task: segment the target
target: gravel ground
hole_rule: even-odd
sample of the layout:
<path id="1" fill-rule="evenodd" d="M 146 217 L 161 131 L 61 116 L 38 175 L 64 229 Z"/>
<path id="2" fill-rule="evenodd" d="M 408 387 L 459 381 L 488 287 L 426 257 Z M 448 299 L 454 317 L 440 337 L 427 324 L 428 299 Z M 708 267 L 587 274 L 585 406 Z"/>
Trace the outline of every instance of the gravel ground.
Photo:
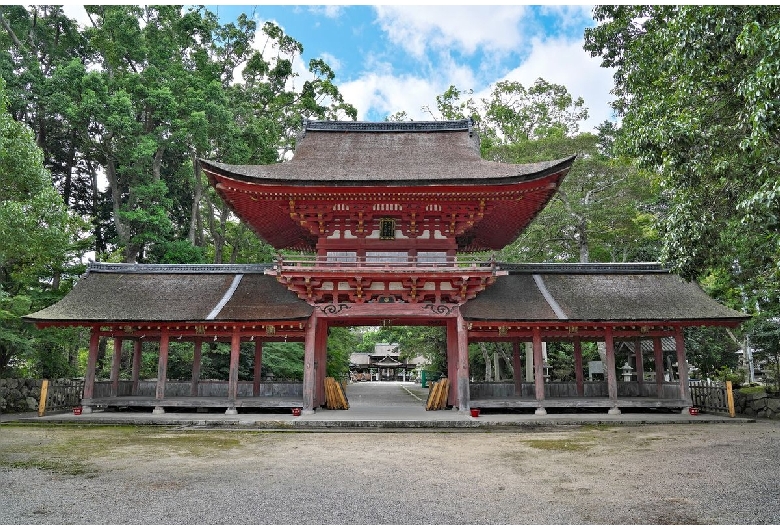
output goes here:
<path id="1" fill-rule="evenodd" d="M 80 427 L 25 425 L 0 425 L 0 524 L 609 524 L 780 524 L 780 500 L 777 481 L 780 468 L 780 422 L 761 421 L 747 424 L 656 425 L 637 427 L 562 428 L 552 432 L 508 432 L 302 433 L 167 429 L 146 427 Z"/>

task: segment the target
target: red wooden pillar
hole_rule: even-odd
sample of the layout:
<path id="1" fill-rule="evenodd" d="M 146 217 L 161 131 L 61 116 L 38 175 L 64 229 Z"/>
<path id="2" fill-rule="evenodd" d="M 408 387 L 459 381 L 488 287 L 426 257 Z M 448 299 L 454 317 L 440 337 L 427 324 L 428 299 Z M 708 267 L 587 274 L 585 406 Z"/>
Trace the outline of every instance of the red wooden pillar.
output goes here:
<path id="1" fill-rule="evenodd" d="M 609 411 L 609 414 L 620 414 L 620 411 L 617 405 L 617 380 L 615 354 L 614 348 L 613 329 L 610 327 L 606 327 L 605 332 L 606 362 L 608 395 L 612 405 Z"/>
<path id="2" fill-rule="evenodd" d="M 458 406 L 458 389 L 457 384 L 458 362 L 458 319 L 449 319 L 447 322 L 447 344 L 446 348 L 447 352 L 447 377 L 450 382 L 449 394 L 447 402 L 449 406 Z"/>
<path id="3" fill-rule="evenodd" d="M 690 406 L 692 402 L 690 396 L 688 368 L 684 343 L 683 331 L 681 327 L 675 327 L 675 341 L 678 365 L 679 383 L 680 399 L 685 402 L 686 407 Z M 683 412 L 688 413 L 687 407 Z"/>
<path id="4" fill-rule="evenodd" d="M 641 337 L 636 339 L 635 344 L 635 353 L 636 369 L 639 394 L 640 398 L 644 396 L 644 360 L 642 348 L 642 342 Z"/>
<path id="5" fill-rule="evenodd" d="M 517 340 L 512 342 L 513 354 L 513 367 L 514 389 L 515 396 L 521 396 L 522 392 L 522 371 L 520 349 L 520 344 Z"/>
<path id="6" fill-rule="evenodd" d="M 159 349 L 158 370 L 156 392 L 155 396 L 157 400 L 162 400 L 165 396 L 165 386 L 167 378 L 167 370 L 169 343 L 168 329 L 162 331 L 159 344 Z M 157 414 L 164 413 L 164 408 L 159 404 L 154 408 L 153 413 Z"/>
<path id="7" fill-rule="evenodd" d="M 318 320 L 315 312 L 308 319 L 305 331 L 304 356 L 303 385 L 303 408 L 302 412 L 309 414 L 314 412 L 315 403 L 315 357 L 316 335 Z"/>
<path id="8" fill-rule="evenodd" d="M 91 400 L 94 394 L 95 374 L 98 354 L 99 338 L 98 328 L 94 327 L 91 332 L 88 358 L 87 362 L 83 395 L 83 400 Z M 88 413 L 92 412 L 92 406 L 83 406 L 83 413 Z"/>
<path id="9" fill-rule="evenodd" d="M 132 388 L 131 395 L 138 395 L 138 391 L 142 352 L 142 342 L 140 338 L 134 342 L 133 355 L 131 374 L 132 382 Z"/>
<path id="10" fill-rule="evenodd" d="M 229 367 L 228 394 L 228 398 L 231 402 L 231 405 L 226 410 L 225 414 L 237 414 L 237 411 L 235 407 L 235 402 L 237 398 L 238 382 L 238 369 L 240 354 L 240 346 L 241 338 L 237 331 L 234 329 L 231 339 L 230 364 Z"/>
<path id="11" fill-rule="evenodd" d="M 315 366 L 316 384 L 315 382 L 316 396 L 316 402 L 317 406 L 322 406 L 326 403 L 325 390 L 325 381 L 327 373 L 327 323 L 324 319 L 320 319 L 317 324 L 316 337 Z"/>
<path id="12" fill-rule="evenodd" d="M 193 363 L 190 395 L 193 397 L 197 397 L 199 392 L 199 383 L 202 360 L 202 338 L 196 338 L 193 347 L 194 350 L 193 355 Z"/>
<path id="13" fill-rule="evenodd" d="M 533 350 L 534 378 L 535 397 L 538 403 L 538 407 L 534 413 L 540 415 L 547 414 L 544 405 L 545 396 L 544 379 L 544 372 L 542 347 L 541 332 L 540 328 L 536 327 L 533 330 L 532 346 Z"/>
<path id="14" fill-rule="evenodd" d="M 115 336 L 113 343 L 113 352 L 111 370 L 111 396 L 114 397 L 118 396 L 119 384 L 119 377 L 123 342 L 121 338 Z"/>
<path id="15" fill-rule="evenodd" d="M 656 387 L 656 396 L 659 400 L 663 398 L 664 369 L 663 358 L 663 350 L 661 337 L 653 337 L 654 358 Z"/>
<path id="16" fill-rule="evenodd" d="M 469 372 L 468 341 L 468 331 L 464 320 L 459 310 L 456 319 L 457 343 L 457 394 L 456 398 L 459 412 L 464 413 L 469 413 L 470 403 Z"/>
<path id="17" fill-rule="evenodd" d="M 262 363 L 263 345 L 263 341 L 258 339 L 255 343 L 255 355 L 254 359 L 253 382 L 253 396 L 257 398 L 260 394 L 261 377 L 262 377 L 261 371 Z"/>
<path id="18" fill-rule="evenodd" d="M 574 344 L 573 342 L 574 349 L 575 371 L 575 375 L 577 395 L 580 397 L 584 397 L 584 375 L 581 340 L 579 337 L 574 339 Z"/>

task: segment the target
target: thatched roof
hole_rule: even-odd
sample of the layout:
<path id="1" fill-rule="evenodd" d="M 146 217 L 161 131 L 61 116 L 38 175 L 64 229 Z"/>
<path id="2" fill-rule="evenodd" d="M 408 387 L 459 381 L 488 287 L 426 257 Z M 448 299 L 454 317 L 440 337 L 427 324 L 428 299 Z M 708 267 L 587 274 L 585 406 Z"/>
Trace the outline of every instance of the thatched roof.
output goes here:
<path id="1" fill-rule="evenodd" d="M 350 186 L 374 185 L 401 186 L 435 184 L 498 184 L 532 180 L 558 172 L 570 166 L 574 157 L 541 163 L 525 164 L 507 164 L 483 160 L 480 156 L 477 137 L 468 120 L 447 122 L 307 122 L 292 159 L 278 164 L 264 165 L 229 165 L 206 160 L 200 161 L 207 172 L 217 172 L 234 179 L 267 184 Z"/>
<path id="2" fill-rule="evenodd" d="M 666 321 L 672 322 L 743 321 L 748 316 L 730 309 L 708 296 L 696 283 L 683 281 L 680 277 L 661 270 L 637 272 L 629 269 L 612 270 L 607 266 L 592 265 L 585 270 L 555 270 L 555 266 L 538 265 L 536 271 L 515 271 L 506 276 L 501 276 L 475 299 L 466 303 L 461 309 L 465 320 L 484 321 L 620 321 L 629 322 Z"/>
<path id="3" fill-rule="evenodd" d="M 312 308 L 272 277 L 264 274 L 262 268 L 249 266 L 152 266 L 95 264 L 63 299 L 49 307 L 25 317 L 28 321 L 40 323 L 81 324 L 112 322 L 193 322 L 306 320 L 311 314 Z"/>

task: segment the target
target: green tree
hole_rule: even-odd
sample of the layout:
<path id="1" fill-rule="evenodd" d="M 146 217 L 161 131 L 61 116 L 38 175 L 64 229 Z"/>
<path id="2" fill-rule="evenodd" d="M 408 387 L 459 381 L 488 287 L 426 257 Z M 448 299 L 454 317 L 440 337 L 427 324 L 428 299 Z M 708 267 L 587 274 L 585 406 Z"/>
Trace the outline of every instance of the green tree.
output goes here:
<path id="1" fill-rule="evenodd" d="M 0 182 L 0 322 L 0 375 L 7 373 L 35 374 L 42 364 L 35 342 L 50 339 L 56 334 L 37 331 L 31 326 L 20 321 L 22 316 L 51 303 L 63 294 L 53 289 L 53 276 L 72 261 L 78 249 L 80 224 L 79 219 L 71 215 L 52 184 L 50 175 L 44 167 L 42 151 L 35 145 L 33 133 L 26 125 L 13 119 L 7 111 L 4 83 L 0 78 L 0 175 L 4 176 Z M 61 373 L 61 363 L 50 362 L 44 376 Z"/>
<path id="2" fill-rule="evenodd" d="M 599 6 L 593 11 L 597 26 L 585 31 L 585 50 L 602 58 L 602 65 L 615 69 L 614 107 L 622 117 L 622 132 L 616 145 L 620 152 L 637 159 L 644 168 L 659 173 L 667 210 L 660 220 L 663 248 L 662 258 L 686 278 L 697 278 L 713 270 L 730 278 L 740 296 L 723 301 L 735 307 L 778 307 L 780 232 L 777 228 L 780 199 L 777 176 L 780 86 L 777 82 L 780 66 L 775 58 L 780 54 L 780 11 L 775 6 Z"/>

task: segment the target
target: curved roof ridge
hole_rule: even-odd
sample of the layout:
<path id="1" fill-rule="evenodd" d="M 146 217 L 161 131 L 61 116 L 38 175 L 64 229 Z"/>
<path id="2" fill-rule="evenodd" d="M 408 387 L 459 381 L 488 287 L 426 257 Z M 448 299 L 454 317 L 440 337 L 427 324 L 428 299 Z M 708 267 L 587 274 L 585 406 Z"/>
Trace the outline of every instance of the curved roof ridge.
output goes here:
<path id="1" fill-rule="evenodd" d="M 304 120 L 304 132 L 308 130 L 341 132 L 348 131 L 387 132 L 418 132 L 452 130 L 467 130 L 473 134 L 473 120 L 469 119 L 459 120 L 425 121 L 383 121 L 379 122 L 363 121 L 308 120 Z"/>

